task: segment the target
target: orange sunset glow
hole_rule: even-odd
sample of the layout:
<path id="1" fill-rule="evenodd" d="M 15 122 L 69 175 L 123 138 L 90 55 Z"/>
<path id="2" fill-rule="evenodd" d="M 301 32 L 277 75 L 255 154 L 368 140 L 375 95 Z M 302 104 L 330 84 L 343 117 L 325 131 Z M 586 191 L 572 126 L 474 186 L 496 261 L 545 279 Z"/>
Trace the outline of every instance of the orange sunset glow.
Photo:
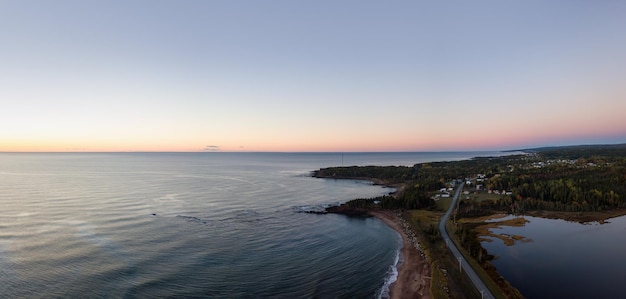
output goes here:
<path id="1" fill-rule="evenodd" d="M 421 10 L 373 4 L 360 12 L 345 7 L 325 16 L 292 7 L 272 5 L 250 12 L 227 4 L 204 4 L 197 7 L 141 6 L 126 8 L 110 5 L 61 8 L 48 3 L 41 7 L 15 2 L 2 4 L 0 23 L 11 30 L 0 33 L 4 44 L 0 57 L 1 98 L 3 103 L 0 115 L 0 151 L 207 151 L 275 151 L 421 151 L 498 150 L 550 145 L 615 143 L 626 142 L 626 54 L 626 41 L 623 34 L 626 24 L 619 9 L 589 4 L 567 10 L 546 3 L 511 8 L 497 5 L 486 11 L 464 3 L 454 7 L 432 4 Z M 250 22 L 240 22 L 227 15 L 237 15 Z M 131 8 L 133 17 L 119 17 L 128 13 Z"/>

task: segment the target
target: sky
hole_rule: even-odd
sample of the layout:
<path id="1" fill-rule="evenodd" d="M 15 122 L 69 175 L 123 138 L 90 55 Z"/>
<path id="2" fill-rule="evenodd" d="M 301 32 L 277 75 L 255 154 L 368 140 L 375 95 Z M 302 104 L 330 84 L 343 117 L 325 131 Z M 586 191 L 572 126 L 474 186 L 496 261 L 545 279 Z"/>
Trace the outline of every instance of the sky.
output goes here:
<path id="1" fill-rule="evenodd" d="M 192 1 L 58 1 L 0 0 L 0 151 L 428 151 L 501 150 L 545 146 L 626 142 L 626 1 L 324 1 Z"/>

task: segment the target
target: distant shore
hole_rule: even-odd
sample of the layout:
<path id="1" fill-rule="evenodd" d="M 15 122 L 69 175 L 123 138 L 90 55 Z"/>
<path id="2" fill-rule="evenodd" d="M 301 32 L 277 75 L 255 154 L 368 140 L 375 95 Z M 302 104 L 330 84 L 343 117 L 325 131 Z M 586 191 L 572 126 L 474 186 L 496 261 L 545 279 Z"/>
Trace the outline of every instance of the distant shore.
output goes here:
<path id="1" fill-rule="evenodd" d="M 390 298 L 431 298 L 430 287 L 430 279 L 431 273 L 429 263 L 421 254 L 414 245 L 403 225 L 400 217 L 388 210 L 369 210 L 368 214 L 377 218 L 396 231 L 402 236 L 401 261 L 398 267 L 398 275 L 397 279 L 390 287 Z"/>

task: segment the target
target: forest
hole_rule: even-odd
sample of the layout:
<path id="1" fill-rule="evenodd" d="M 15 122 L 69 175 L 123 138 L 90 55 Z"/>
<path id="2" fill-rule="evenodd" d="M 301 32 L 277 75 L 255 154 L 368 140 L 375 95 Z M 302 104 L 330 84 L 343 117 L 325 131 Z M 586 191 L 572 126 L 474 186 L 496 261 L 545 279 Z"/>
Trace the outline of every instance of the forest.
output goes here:
<path id="1" fill-rule="evenodd" d="M 402 185 L 401 191 L 395 196 L 386 196 L 370 199 L 359 199 L 346 203 L 351 206 L 362 207 L 373 205 L 375 200 L 383 208 L 421 209 L 434 207 L 433 193 L 441 188 L 450 187 L 454 182 L 471 180 L 480 174 L 485 178 L 483 183 L 486 190 L 506 190 L 512 193 L 495 200 L 474 201 L 462 200 L 462 213 L 466 216 L 489 214 L 495 210 L 520 213 L 525 211 L 540 210 L 579 212 L 617 209 L 626 207 L 626 144 L 612 145 L 580 146 L 544 148 L 524 150 L 524 154 L 495 157 L 477 158 L 469 160 L 446 162 L 422 163 L 409 167 L 396 166 L 336 167 L 321 169 L 312 173 L 316 177 L 344 179 L 370 179 L 380 181 L 388 185 Z"/>

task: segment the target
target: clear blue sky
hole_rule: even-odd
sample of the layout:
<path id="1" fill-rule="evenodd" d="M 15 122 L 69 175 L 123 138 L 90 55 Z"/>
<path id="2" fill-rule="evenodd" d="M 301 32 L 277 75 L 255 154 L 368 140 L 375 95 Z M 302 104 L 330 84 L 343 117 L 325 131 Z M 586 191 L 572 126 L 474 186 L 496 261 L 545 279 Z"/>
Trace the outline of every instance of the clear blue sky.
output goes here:
<path id="1" fill-rule="evenodd" d="M 0 151 L 91 151 L 112 150 L 199 151 L 205 149 L 264 151 L 348 151 L 503 149 L 544 145 L 626 142 L 626 1 L 617 1 L 361 1 L 0 1 Z"/>

